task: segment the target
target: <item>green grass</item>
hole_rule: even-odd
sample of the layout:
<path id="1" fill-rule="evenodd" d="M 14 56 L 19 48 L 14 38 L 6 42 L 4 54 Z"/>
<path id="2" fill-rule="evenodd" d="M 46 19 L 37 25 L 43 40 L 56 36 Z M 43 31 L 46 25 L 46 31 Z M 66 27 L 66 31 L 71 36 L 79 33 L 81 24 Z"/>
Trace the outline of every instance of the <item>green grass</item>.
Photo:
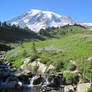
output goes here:
<path id="1" fill-rule="evenodd" d="M 37 73 L 37 69 L 38 67 L 36 65 L 32 67 L 32 71 L 33 73 Z"/>
<path id="2" fill-rule="evenodd" d="M 67 80 L 71 80 L 72 81 L 74 77 L 74 74 L 72 73 L 65 73 L 64 76 Z"/>
<path id="3" fill-rule="evenodd" d="M 89 70 L 91 69 L 89 69 L 92 64 L 91 65 L 89 61 L 87 61 L 88 56 L 89 57 L 92 57 L 92 33 L 90 31 L 86 31 L 89 29 L 84 30 L 86 29 L 81 29 L 81 31 L 77 28 L 76 27 L 77 32 L 75 31 L 72 33 L 70 33 L 58 39 L 55 38 L 43 41 L 41 41 L 35 42 L 36 48 L 39 49 L 37 48 L 42 48 L 52 46 L 55 48 L 59 49 L 58 50 L 50 51 L 46 51 L 38 52 L 40 59 L 41 57 L 41 62 L 48 65 L 53 64 L 54 66 L 59 68 L 58 70 L 56 67 L 56 71 L 54 70 L 55 72 L 58 71 L 62 71 L 62 72 L 67 69 L 68 66 L 70 62 L 68 61 L 72 60 L 76 60 L 77 65 L 77 69 L 83 72 L 84 68 L 83 62 L 84 63 L 86 67 L 85 72 L 85 74 L 88 78 L 89 76 Z M 14 50 L 10 51 L 7 52 L 6 57 L 9 62 L 11 62 L 12 57 L 14 58 L 13 62 L 15 62 L 14 65 L 19 67 L 22 63 L 18 63 L 18 66 L 16 62 L 20 62 L 25 58 L 29 56 L 33 56 L 32 49 L 33 42 L 26 42 L 21 45 L 15 48 Z M 23 53 L 25 52 L 26 54 Z M 61 65 L 64 64 L 63 66 Z M 60 30 L 59 28 L 58 30 Z M 59 50 L 61 51 L 58 51 Z"/>

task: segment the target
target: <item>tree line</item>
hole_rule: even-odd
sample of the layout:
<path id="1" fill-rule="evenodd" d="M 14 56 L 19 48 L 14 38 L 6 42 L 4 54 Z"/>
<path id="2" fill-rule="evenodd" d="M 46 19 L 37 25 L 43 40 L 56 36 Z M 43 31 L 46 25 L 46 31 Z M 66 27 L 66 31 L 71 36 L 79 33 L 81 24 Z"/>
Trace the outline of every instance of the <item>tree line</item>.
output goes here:
<path id="1" fill-rule="evenodd" d="M 42 37 L 41 37 L 36 33 L 31 30 L 27 27 L 23 28 L 20 28 L 19 26 L 8 24 L 5 22 L 0 22 L 0 40 L 2 41 L 15 42 L 28 40 L 37 39 L 42 39 Z"/>

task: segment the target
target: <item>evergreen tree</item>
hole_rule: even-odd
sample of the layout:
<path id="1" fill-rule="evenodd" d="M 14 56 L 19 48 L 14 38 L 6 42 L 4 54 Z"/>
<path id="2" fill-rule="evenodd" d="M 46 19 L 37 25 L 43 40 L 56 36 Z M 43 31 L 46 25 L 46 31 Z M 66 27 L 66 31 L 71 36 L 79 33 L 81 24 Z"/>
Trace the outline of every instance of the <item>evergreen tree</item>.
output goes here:
<path id="1" fill-rule="evenodd" d="M 34 54 L 37 55 L 37 52 L 35 42 L 33 41 L 32 49 Z"/>
<path id="2" fill-rule="evenodd" d="M 6 27 L 7 25 L 6 21 L 2 23 L 2 27 Z"/>
<path id="3" fill-rule="evenodd" d="M 0 22 L 0 28 L 1 26 L 1 20 Z"/>

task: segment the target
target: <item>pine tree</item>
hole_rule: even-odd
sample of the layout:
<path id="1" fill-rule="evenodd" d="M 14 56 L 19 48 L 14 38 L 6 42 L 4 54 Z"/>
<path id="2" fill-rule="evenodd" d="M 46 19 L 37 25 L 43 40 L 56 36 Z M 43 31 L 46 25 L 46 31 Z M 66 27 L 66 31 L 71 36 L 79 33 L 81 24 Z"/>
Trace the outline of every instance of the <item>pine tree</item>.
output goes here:
<path id="1" fill-rule="evenodd" d="M 0 28 L 1 26 L 1 20 L 0 22 Z"/>
<path id="2" fill-rule="evenodd" d="M 33 41 L 32 49 L 34 54 L 37 55 L 37 52 L 35 42 Z"/>

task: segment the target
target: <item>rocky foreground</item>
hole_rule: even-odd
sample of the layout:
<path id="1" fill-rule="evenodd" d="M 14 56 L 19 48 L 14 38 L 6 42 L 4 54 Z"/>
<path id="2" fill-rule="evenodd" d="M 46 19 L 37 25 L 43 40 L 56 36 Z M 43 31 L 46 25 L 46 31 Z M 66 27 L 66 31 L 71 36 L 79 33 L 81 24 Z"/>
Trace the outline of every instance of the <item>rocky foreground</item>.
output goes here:
<path id="1" fill-rule="evenodd" d="M 45 70 L 43 70 L 47 67 L 46 66 L 42 64 L 38 61 L 37 63 L 32 63 L 27 66 L 31 66 L 31 67 L 35 65 L 36 64 L 38 64 L 40 66 L 38 70 L 39 73 L 37 74 L 33 74 L 30 69 L 26 68 L 26 64 L 29 62 L 29 58 L 25 59 L 24 64 L 19 68 L 21 69 L 18 69 L 14 67 L 12 67 L 10 63 L 7 62 L 4 56 L 5 55 L 0 55 L 0 92 L 88 92 L 88 89 L 91 85 L 91 83 L 80 83 L 82 84 L 78 83 L 77 85 L 72 85 L 71 81 L 65 79 L 62 73 L 54 74 L 43 74 Z M 79 74 L 77 71 L 75 74 L 75 78 L 74 80 L 75 82 L 79 80 Z M 51 64 L 50 66 L 47 70 L 49 71 L 54 68 Z M 40 72 L 41 70 L 42 72 L 42 73 Z"/>

